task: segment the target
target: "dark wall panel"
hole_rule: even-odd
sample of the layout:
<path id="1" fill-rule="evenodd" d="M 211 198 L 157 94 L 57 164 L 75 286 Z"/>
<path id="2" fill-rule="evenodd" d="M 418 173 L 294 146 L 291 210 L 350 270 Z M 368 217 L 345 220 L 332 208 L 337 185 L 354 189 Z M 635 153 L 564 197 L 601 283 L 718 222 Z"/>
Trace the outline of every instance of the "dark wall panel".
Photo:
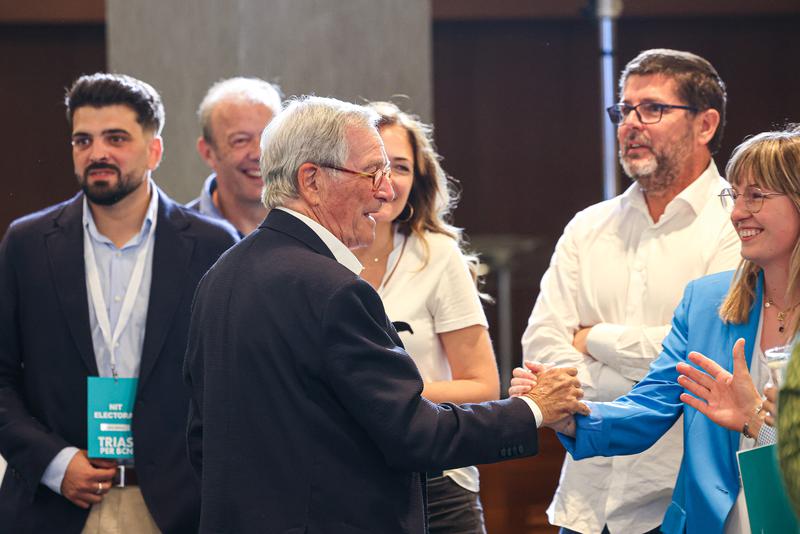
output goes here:
<path id="1" fill-rule="evenodd" d="M 535 253 L 518 254 L 512 274 L 512 324 L 515 362 L 521 357 L 520 339 L 552 250 L 566 222 L 579 210 L 602 199 L 600 127 L 599 97 L 597 31 L 593 21 L 579 19 L 520 19 L 512 20 L 439 20 L 434 23 L 434 113 L 438 146 L 446 169 L 463 183 L 462 199 L 455 221 L 470 234 L 518 234 L 540 238 L 542 245 Z M 722 171 L 732 150 L 743 138 L 789 120 L 800 121 L 800 72 L 793 66 L 800 55 L 800 41 L 796 38 L 800 15 L 791 13 L 781 16 L 666 18 L 622 18 L 618 23 L 618 47 L 619 69 L 642 49 L 664 47 L 691 50 L 711 60 L 729 86 L 729 117 L 723 145 L 716 159 Z M 564 449 L 544 430 L 545 440 L 539 457 L 482 467 L 482 493 L 489 532 L 554 532 L 543 515 L 556 486 Z M 495 342 L 498 336 L 495 306 L 487 309 Z M 486 290 L 496 295 L 496 280 L 490 275 Z M 623 177 L 622 187 L 631 183 Z"/>
<path id="2" fill-rule="evenodd" d="M 20 216 L 69 197 L 78 189 L 73 175 L 69 132 L 64 113 L 63 98 L 65 89 L 80 74 L 94 72 L 105 68 L 105 41 L 103 25 L 46 26 L 20 25 L 0 25 L 0 100 L 4 105 L 5 115 L 4 126 L 0 130 L 0 145 L 2 152 L 0 159 L 0 175 L 4 184 L 0 193 L 0 235 L 4 234 L 10 221 Z"/>

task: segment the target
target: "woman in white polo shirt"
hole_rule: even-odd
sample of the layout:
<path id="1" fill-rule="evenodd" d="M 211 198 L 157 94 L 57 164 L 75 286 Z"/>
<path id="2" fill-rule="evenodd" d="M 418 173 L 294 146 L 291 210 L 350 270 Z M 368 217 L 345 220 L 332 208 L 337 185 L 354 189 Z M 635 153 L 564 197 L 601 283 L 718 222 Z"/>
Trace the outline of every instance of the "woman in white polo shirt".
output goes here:
<path id="1" fill-rule="evenodd" d="M 374 286 L 383 300 L 388 317 L 393 321 L 407 350 L 417 365 L 424 382 L 423 396 L 433 402 L 465 403 L 491 400 L 499 398 L 499 382 L 495 359 L 476 283 L 476 259 L 462 251 L 461 230 L 449 224 L 447 219 L 457 200 L 449 179 L 441 167 L 431 139 L 431 128 L 389 103 L 378 102 L 369 105 L 381 116 L 378 126 L 392 167 L 391 179 L 396 193 L 395 201 L 386 203 L 374 217 L 377 223 L 375 240 L 370 247 L 354 251 L 365 268 L 361 276 Z M 478 472 L 475 466 L 428 474 L 428 512 L 431 533 L 485 533 L 482 509 L 478 495 Z"/>

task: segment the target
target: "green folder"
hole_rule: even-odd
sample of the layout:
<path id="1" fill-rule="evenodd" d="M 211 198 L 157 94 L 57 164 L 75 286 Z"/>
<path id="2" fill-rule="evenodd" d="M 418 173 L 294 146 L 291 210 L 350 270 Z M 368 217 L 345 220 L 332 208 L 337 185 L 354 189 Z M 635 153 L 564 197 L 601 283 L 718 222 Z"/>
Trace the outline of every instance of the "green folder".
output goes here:
<path id="1" fill-rule="evenodd" d="M 737 452 L 739 466 L 751 530 L 752 534 L 786 534 L 799 533 L 798 520 L 794 513 L 785 490 L 777 458 L 776 444 Z"/>

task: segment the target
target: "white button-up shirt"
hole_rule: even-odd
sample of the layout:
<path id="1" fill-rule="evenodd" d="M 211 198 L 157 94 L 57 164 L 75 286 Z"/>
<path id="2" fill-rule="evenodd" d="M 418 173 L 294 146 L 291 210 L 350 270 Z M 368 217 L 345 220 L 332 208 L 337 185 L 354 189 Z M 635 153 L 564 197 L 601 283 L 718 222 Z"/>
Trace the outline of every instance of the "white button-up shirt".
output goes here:
<path id="1" fill-rule="evenodd" d="M 736 268 L 740 259 L 740 244 L 727 212 L 716 195 L 730 185 L 720 176 L 713 161 L 701 175 L 668 204 L 658 222 L 653 222 L 641 191 L 635 183 L 619 197 L 594 205 L 577 214 L 565 229 L 541 283 L 541 289 L 522 340 L 524 358 L 577 367 L 588 400 L 607 401 L 626 393 L 647 373 L 650 364 L 661 352 L 661 342 L 669 331 L 672 315 L 689 281 L 707 274 Z M 551 523 L 584 533 L 599 533 L 606 524 L 611 533 L 643 533 L 660 525 L 671 497 L 683 449 L 679 422 L 650 449 L 639 455 L 588 459 L 576 462 L 567 454 L 558 489 L 547 514 Z M 574 334 L 583 326 L 592 326 L 586 345 L 590 355 L 581 354 L 572 345 Z"/>

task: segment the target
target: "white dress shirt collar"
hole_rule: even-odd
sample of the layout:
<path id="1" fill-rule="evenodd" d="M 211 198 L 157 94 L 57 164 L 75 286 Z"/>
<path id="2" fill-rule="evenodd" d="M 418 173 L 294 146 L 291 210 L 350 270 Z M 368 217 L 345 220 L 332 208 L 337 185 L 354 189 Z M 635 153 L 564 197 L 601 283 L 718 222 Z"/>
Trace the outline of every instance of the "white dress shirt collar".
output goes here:
<path id="1" fill-rule="evenodd" d="M 359 275 L 363 269 L 362 265 L 353 253 L 338 239 L 327 229 L 316 221 L 296 211 L 281 206 L 275 208 L 290 214 L 306 224 L 323 242 L 330 250 L 337 262 L 341 264 L 353 272 L 354 274 Z"/>
<path id="2" fill-rule="evenodd" d="M 711 194 L 717 195 L 722 188 L 720 175 L 713 158 L 703 173 L 683 190 L 667 205 L 665 213 L 668 217 L 683 205 L 691 209 L 694 215 L 698 215 L 707 203 Z M 627 205 L 649 215 L 645 198 L 638 183 L 634 183 L 621 195 L 622 207 Z"/>

